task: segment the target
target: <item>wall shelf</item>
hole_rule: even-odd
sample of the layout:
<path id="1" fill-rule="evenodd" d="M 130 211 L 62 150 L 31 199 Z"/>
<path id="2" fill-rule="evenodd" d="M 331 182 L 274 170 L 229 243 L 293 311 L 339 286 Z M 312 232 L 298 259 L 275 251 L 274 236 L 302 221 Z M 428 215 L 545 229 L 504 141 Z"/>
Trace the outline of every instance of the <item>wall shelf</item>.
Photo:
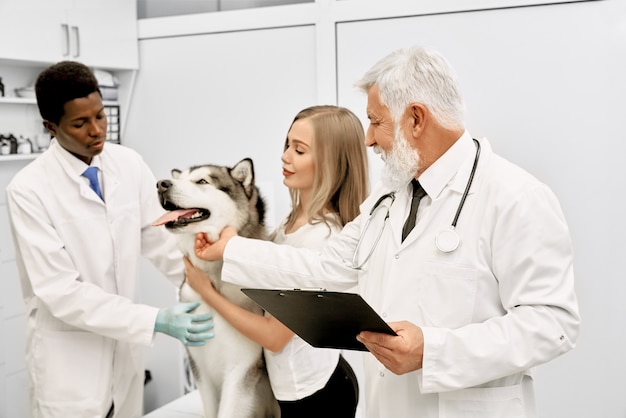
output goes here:
<path id="1" fill-rule="evenodd" d="M 0 104 L 15 104 L 32 105 L 36 105 L 36 99 L 34 98 L 7 97 L 0 97 Z M 103 105 L 119 105 L 119 101 L 103 100 Z"/>
<path id="2" fill-rule="evenodd" d="M 42 154 L 43 153 L 37 152 L 36 153 L 24 154 L 18 154 L 0 155 L 0 162 L 11 161 L 29 160 L 34 159 L 38 156 Z"/>
<path id="3" fill-rule="evenodd" d="M 30 104 L 35 105 L 36 103 L 36 99 L 34 98 L 30 98 L 10 97 L 0 97 L 0 104 Z"/>

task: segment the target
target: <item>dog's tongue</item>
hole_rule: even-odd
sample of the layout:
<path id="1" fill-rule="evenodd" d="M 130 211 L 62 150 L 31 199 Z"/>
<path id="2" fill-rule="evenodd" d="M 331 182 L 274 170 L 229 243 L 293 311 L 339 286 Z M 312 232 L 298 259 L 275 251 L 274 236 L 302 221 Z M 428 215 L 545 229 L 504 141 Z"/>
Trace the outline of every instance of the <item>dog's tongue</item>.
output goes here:
<path id="1" fill-rule="evenodd" d="M 180 218 L 190 217 L 197 212 L 197 209 L 181 209 L 179 210 L 169 211 L 164 214 L 152 223 L 152 226 L 160 226 L 170 222 L 178 220 Z"/>

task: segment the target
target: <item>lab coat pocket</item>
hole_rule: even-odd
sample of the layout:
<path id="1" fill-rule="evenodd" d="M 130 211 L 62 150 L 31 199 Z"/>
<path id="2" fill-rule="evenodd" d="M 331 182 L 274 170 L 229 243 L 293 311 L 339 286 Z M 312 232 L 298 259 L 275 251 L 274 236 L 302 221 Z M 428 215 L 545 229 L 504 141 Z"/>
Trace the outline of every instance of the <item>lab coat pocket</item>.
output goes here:
<path id="1" fill-rule="evenodd" d="M 425 319 L 429 322 L 422 325 L 450 328 L 457 328 L 469 324 L 472 320 L 475 308 L 477 288 L 477 272 L 473 269 L 440 263 L 427 262 L 423 264 L 420 272 L 419 301 Z"/>
<path id="2" fill-rule="evenodd" d="M 33 368 L 37 391 L 35 395 L 39 403 L 51 407 L 55 404 L 87 404 L 91 401 L 101 402 L 105 395 L 106 385 L 110 384 L 109 370 L 112 364 L 111 351 L 106 349 L 107 340 L 103 337 L 91 333 L 80 331 L 62 331 L 40 330 L 34 337 L 33 352 Z"/>
<path id="3" fill-rule="evenodd" d="M 522 418 L 525 416 L 521 385 L 515 385 L 511 386 L 486 388 L 472 388 L 449 392 L 439 393 L 439 418 L 450 418 L 454 417 L 475 418 Z"/>

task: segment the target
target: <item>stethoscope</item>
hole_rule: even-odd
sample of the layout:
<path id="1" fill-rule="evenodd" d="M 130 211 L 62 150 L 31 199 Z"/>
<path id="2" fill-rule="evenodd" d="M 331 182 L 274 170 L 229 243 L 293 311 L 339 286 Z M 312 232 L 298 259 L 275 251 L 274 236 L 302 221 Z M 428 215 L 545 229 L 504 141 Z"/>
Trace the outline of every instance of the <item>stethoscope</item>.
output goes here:
<path id="1" fill-rule="evenodd" d="M 396 191 L 394 191 L 383 195 L 377 200 L 370 211 L 369 216 L 362 230 L 353 255 L 351 268 L 356 269 L 361 269 L 367 263 L 378 243 L 381 237 L 388 219 L 391 205 L 394 203 Z M 455 251 L 458 247 L 460 243 L 460 239 L 455 229 L 461 212 L 473 181 L 479 159 L 481 147 L 479 141 L 473 139 L 476 145 L 476 153 L 472 169 L 465 189 L 453 220 L 449 227 L 439 232 L 435 238 L 435 245 L 437 249 L 445 253 L 449 253 Z M 383 225 L 378 234 L 370 250 L 364 260 L 359 263 L 358 258 L 363 239 L 369 228 L 372 219 L 375 212 L 386 199 L 391 199 L 390 205 L 386 206 L 387 211 L 383 221 Z"/>

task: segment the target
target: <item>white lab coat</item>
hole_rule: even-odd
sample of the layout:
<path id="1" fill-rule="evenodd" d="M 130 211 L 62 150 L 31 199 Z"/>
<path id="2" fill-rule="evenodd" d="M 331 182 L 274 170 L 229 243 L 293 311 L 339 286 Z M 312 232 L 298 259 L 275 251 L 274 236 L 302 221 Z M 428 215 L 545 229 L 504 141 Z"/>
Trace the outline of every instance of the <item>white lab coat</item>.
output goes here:
<path id="1" fill-rule="evenodd" d="M 355 247 L 372 206 L 387 190 L 378 185 L 361 207 L 361 215 L 351 223 L 319 254 L 236 237 L 226 247 L 222 279 L 251 287 L 321 287 L 331 290 L 342 290 L 358 283 L 360 295 L 388 322 L 406 320 L 423 328 L 424 341 L 423 369 L 399 376 L 388 371 L 371 355 L 365 355 L 366 414 L 368 418 L 439 417 L 535 417 L 535 409 L 532 382 L 532 368 L 572 349 L 578 336 L 580 320 L 574 286 L 572 247 L 567 226 L 557 200 L 549 188 L 524 171 L 494 154 L 487 140 L 481 140 L 482 150 L 473 185 L 459 218 L 456 230 L 461 240 L 460 248 L 450 253 L 443 253 L 434 246 L 437 233 L 451 225 L 473 164 L 475 147 L 467 131 L 447 152 L 419 177 L 429 196 L 422 199 L 416 227 L 402 244 L 401 231 L 411 203 L 408 188 L 399 192 L 390 209 L 390 217 L 372 257 L 360 272 L 351 268 Z M 361 253 L 366 255 L 380 229 L 386 210 L 382 207 L 376 213 L 364 238 Z M 382 206 L 389 206 L 389 198 Z"/>
<path id="2" fill-rule="evenodd" d="M 7 199 L 16 249 L 16 257 L 27 313 L 27 362 L 31 384 L 32 418 L 45 417 L 103 417 L 114 400 L 116 417 L 132 418 L 142 415 L 144 368 L 144 347 L 152 344 L 157 308 L 136 303 L 139 256 L 146 256 L 170 279 L 178 285 L 183 279 L 182 257 L 171 234 L 150 225 L 162 212 L 158 199 L 153 175 L 139 155 L 131 149 L 114 144 L 106 144 L 103 153 L 95 159 L 102 171 L 102 186 L 106 203 L 99 199 L 80 175 L 87 166 L 53 141 L 47 151 L 15 175 L 7 189 Z"/>

